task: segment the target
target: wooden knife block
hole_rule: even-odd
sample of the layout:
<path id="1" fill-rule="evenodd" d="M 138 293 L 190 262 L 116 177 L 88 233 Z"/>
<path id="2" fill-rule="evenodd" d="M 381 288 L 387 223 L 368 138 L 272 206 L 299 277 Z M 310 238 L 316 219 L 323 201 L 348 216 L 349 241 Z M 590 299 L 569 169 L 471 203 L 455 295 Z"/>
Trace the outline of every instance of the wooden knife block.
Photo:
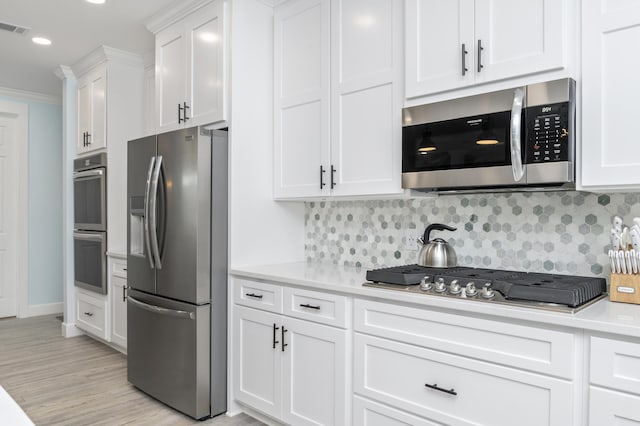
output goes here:
<path id="1" fill-rule="evenodd" d="M 635 304 L 640 304 L 640 274 L 616 274 L 612 273 L 610 277 L 610 286 L 609 295 L 611 301 Z"/>

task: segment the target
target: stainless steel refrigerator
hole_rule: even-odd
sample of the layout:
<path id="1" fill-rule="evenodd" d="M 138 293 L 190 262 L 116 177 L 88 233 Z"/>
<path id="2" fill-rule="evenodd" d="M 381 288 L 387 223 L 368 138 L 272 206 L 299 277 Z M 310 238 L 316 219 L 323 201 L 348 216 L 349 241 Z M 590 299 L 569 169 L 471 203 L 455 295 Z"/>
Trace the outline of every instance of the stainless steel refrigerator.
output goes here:
<path id="1" fill-rule="evenodd" d="M 226 412 L 227 247 L 227 133 L 195 127 L 129 141 L 127 174 L 128 230 L 127 264 L 128 274 L 127 322 L 128 380 L 139 389 L 196 420 Z"/>

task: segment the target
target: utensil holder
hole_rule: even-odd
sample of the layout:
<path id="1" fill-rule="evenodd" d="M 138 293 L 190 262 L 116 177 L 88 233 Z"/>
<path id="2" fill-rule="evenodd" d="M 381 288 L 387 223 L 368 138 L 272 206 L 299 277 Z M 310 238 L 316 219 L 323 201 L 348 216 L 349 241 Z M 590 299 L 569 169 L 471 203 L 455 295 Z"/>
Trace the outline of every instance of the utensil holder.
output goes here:
<path id="1" fill-rule="evenodd" d="M 640 274 L 618 274 L 612 273 L 610 277 L 610 286 L 609 295 L 611 301 L 635 304 L 640 304 Z"/>

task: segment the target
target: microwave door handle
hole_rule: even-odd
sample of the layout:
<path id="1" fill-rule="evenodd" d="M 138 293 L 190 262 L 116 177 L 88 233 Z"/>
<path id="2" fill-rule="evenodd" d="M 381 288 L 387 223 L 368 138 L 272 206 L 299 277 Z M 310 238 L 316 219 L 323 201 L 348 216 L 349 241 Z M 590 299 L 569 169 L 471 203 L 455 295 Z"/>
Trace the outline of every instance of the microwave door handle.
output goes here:
<path id="1" fill-rule="evenodd" d="M 524 174 L 524 168 L 521 154 L 522 150 L 521 143 L 521 121 L 523 104 L 525 93 L 522 88 L 516 88 L 514 94 L 513 103 L 511 113 L 511 136 L 510 141 L 512 170 L 515 182 L 519 182 L 522 178 Z"/>
<path id="2" fill-rule="evenodd" d="M 158 197 L 157 195 L 163 156 L 159 155 L 156 160 L 151 183 L 149 208 L 150 212 L 149 226 L 150 230 L 149 231 L 153 253 L 155 261 L 155 266 L 158 270 L 162 269 L 162 263 L 160 257 L 160 255 L 157 232 L 157 205 Z"/>
<path id="3" fill-rule="evenodd" d="M 144 204 L 144 217 L 143 222 L 144 232 L 145 246 L 151 269 L 154 269 L 154 261 L 151 249 L 150 237 L 149 222 L 149 212 L 150 192 L 152 176 L 156 157 L 154 155 L 150 160 L 147 177 L 145 189 Z"/>

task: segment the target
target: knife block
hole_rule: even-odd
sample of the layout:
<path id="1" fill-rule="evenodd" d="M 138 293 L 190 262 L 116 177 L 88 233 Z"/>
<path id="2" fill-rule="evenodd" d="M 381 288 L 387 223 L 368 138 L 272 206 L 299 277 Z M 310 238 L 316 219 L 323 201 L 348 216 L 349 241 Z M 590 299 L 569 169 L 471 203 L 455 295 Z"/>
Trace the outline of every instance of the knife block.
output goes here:
<path id="1" fill-rule="evenodd" d="M 635 304 L 640 304 L 640 274 L 618 274 L 612 273 L 610 277 L 610 286 L 609 295 L 611 301 Z"/>

